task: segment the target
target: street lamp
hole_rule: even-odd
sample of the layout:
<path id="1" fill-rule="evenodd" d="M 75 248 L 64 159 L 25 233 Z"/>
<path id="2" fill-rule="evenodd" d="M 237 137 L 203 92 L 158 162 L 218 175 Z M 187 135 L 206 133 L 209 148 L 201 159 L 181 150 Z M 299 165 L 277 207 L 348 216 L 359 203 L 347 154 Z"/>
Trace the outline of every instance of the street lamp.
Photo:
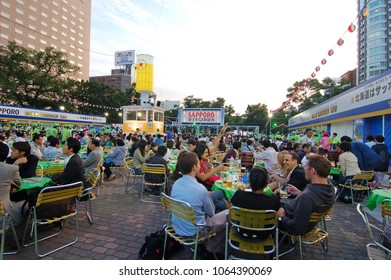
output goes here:
<path id="1" fill-rule="evenodd" d="M 271 112 L 270 112 L 268 116 L 269 118 L 269 134 L 273 133 L 271 131 L 271 119 L 273 115 Z"/>
<path id="2" fill-rule="evenodd" d="M 65 107 L 63 106 L 61 106 L 59 107 L 61 111 L 64 111 L 65 109 Z"/>
<path id="3" fill-rule="evenodd" d="M 104 114 L 107 118 L 108 114 L 106 111 Z"/>

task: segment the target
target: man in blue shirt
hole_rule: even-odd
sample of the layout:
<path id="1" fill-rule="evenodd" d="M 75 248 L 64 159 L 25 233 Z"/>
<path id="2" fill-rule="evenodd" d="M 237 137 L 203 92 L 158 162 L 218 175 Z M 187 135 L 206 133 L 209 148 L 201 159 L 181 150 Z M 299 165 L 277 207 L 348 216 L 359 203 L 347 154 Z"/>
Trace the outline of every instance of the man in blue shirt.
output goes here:
<path id="1" fill-rule="evenodd" d="M 164 141 L 164 140 L 159 133 L 158 135 L 157 133 L 157 138 L 153 141 L 159 146 L 163 145 Z"/>
<path id="2" fill-rule="evenodd" d="M 208 233 L 212 233 L 216 232 L 218 234 L 210 240 L 210 244 L 206 244 L 208 251 L 223 253 L 224 251 L 225 237 L 225 228 L 227 209 L 215 215 L 215 206 L 213 202 L 213 197 L 210 196 L 206 188 L 196 180 L 196 176 L 200 169 L 200 165 L 198 157 L 194 152 L 184 152 L 179 159 L 176 166 L 177 170 L 179 168 L 183 176 L 174 183 L 171 194 L 172 198 L 187 202 L 192 206 L 197 224 L 202 224 L 206 225 Z M 184 236 L 194 236 L 196 233 L 196 227 L 191 223 L 173 215 L 172 220 L 173 226 L 177 234 Z"/>
<path id="3" fill-rule="evenodd" d="M 361 142 L 353 142 L 353 140 L 348 136 L 345 136 L 341 137 L 341 142 L 347 142 L 351 143 L 351 151 L 357 158 L 359 167 L 361 171 L 370 171 L 374 170 L 375 165 L 380 161 L 380 156 L 373 150 L 367 145 Z"/>

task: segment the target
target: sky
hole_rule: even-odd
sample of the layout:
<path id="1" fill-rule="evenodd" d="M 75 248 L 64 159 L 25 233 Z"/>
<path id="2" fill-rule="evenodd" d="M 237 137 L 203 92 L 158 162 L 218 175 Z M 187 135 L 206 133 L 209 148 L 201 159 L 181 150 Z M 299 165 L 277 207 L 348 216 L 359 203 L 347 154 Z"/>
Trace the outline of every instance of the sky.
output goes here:
<path id="1" fill-rule="evenodd" d="M 225 105 L 232 105 L 237 113 L 244 114 L 248 104 L 266 104 L 269 110 L 276 110 L 286 99 L 287 90 L 295 82 L 308 78 L 318 65 L 322 67 L 315 77 L 321 80 L 326 77 L 336 78 L 357 67 L 357 29 L 352 34 L 346 30 L 352 22 L 357 26 L 357 0 L 281 0 L 277 1 L 243 0 L 239 1 L 227 0 L 92 0 L 90 71 L 90 76 L 109 75 L 114 67 L 114 55 L 116 51 L 134 50 L 141 54 L 148 54 L 154 56 L 154 90 L 158 100 L 181 100 L 190 95 L 205 100 L 212 101 L 219 97 L 225 98 Z M 337 42 L 341 37 L 345 43 L 338 47 Z M 331 48 L 335 54 L 329 58 L 328 53 Z M 324 58 L 328 61 L 324 66 L 320 63 Z"/>

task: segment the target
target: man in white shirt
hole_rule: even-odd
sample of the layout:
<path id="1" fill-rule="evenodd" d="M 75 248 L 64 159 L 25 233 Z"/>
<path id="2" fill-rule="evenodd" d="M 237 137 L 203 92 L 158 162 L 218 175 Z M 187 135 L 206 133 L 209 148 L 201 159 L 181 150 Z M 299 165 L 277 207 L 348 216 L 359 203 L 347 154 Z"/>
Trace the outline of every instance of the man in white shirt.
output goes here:
<path id="1" fill-rule="evenodd" d="M 43 144 L 43 136 L 40 134 L 34 134 L 32 141 L 30 142 L 29 143 L 31 147 L 31 154 L 37 156 L 39 160 L 41 160 L 43 156 L 43 151 L 44 153 L 45 148 Z"/>
<path id="2" fill-rule="evenodd" d="M 254 158 L 257 160 L 262 160 L 265 164 L 265 168 L 269 171 L 275 171 L 275 166 L 278 162 L 277 153 L 274 148 L 271 147 L 271 143 L 270 140 L 263 140 L 261 144 L 265 149 L 263 152 L 254 154 Z"/>
<path id="3" fill-rule="evenodd" d="M 311 146 L 315 146 L 317 144 L 315 139 L 312 137 L 313 133 L 313 130 L 311 128 L 307 128 L 305 131 L 305 135 L 298 140 L 298 143 L 303 144 L 307 143 L 308 144 Z"/>

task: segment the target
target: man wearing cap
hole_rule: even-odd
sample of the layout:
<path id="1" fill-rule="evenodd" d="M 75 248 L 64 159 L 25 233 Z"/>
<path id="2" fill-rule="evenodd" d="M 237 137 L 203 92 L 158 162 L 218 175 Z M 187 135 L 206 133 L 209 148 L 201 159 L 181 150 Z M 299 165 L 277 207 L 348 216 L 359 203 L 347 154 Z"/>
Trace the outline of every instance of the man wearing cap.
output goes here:
<path id="1" fill-rule="evenodd" d="M 329 139 L 331 140 L 331 145 L 332 149 L 336 149 L 337 145 L 341 142 L 340 141 L 339 137 L 337 137 L 337 133 L 334 132 L 332 135 L 333 136 Z"/>
<path id="2" fill-rule="evenodd" d="M 48 136 L 52 136 L 57 138 L 58 136 L 58 132 L 57 127 L 60 126 L 56 123 L 54 123 L 53 126 L 48 129 Z"/>
<path id="3" fill-rule="evenodd" d="M 68 139 L 66 138 L 72 137 L 72 130 L 70 129 L 70 125 L 68 124 L 66 124 L 62 130 L 61 135 L 61 139 L 62 143 L 66 143 L 64 142 Z"/>

